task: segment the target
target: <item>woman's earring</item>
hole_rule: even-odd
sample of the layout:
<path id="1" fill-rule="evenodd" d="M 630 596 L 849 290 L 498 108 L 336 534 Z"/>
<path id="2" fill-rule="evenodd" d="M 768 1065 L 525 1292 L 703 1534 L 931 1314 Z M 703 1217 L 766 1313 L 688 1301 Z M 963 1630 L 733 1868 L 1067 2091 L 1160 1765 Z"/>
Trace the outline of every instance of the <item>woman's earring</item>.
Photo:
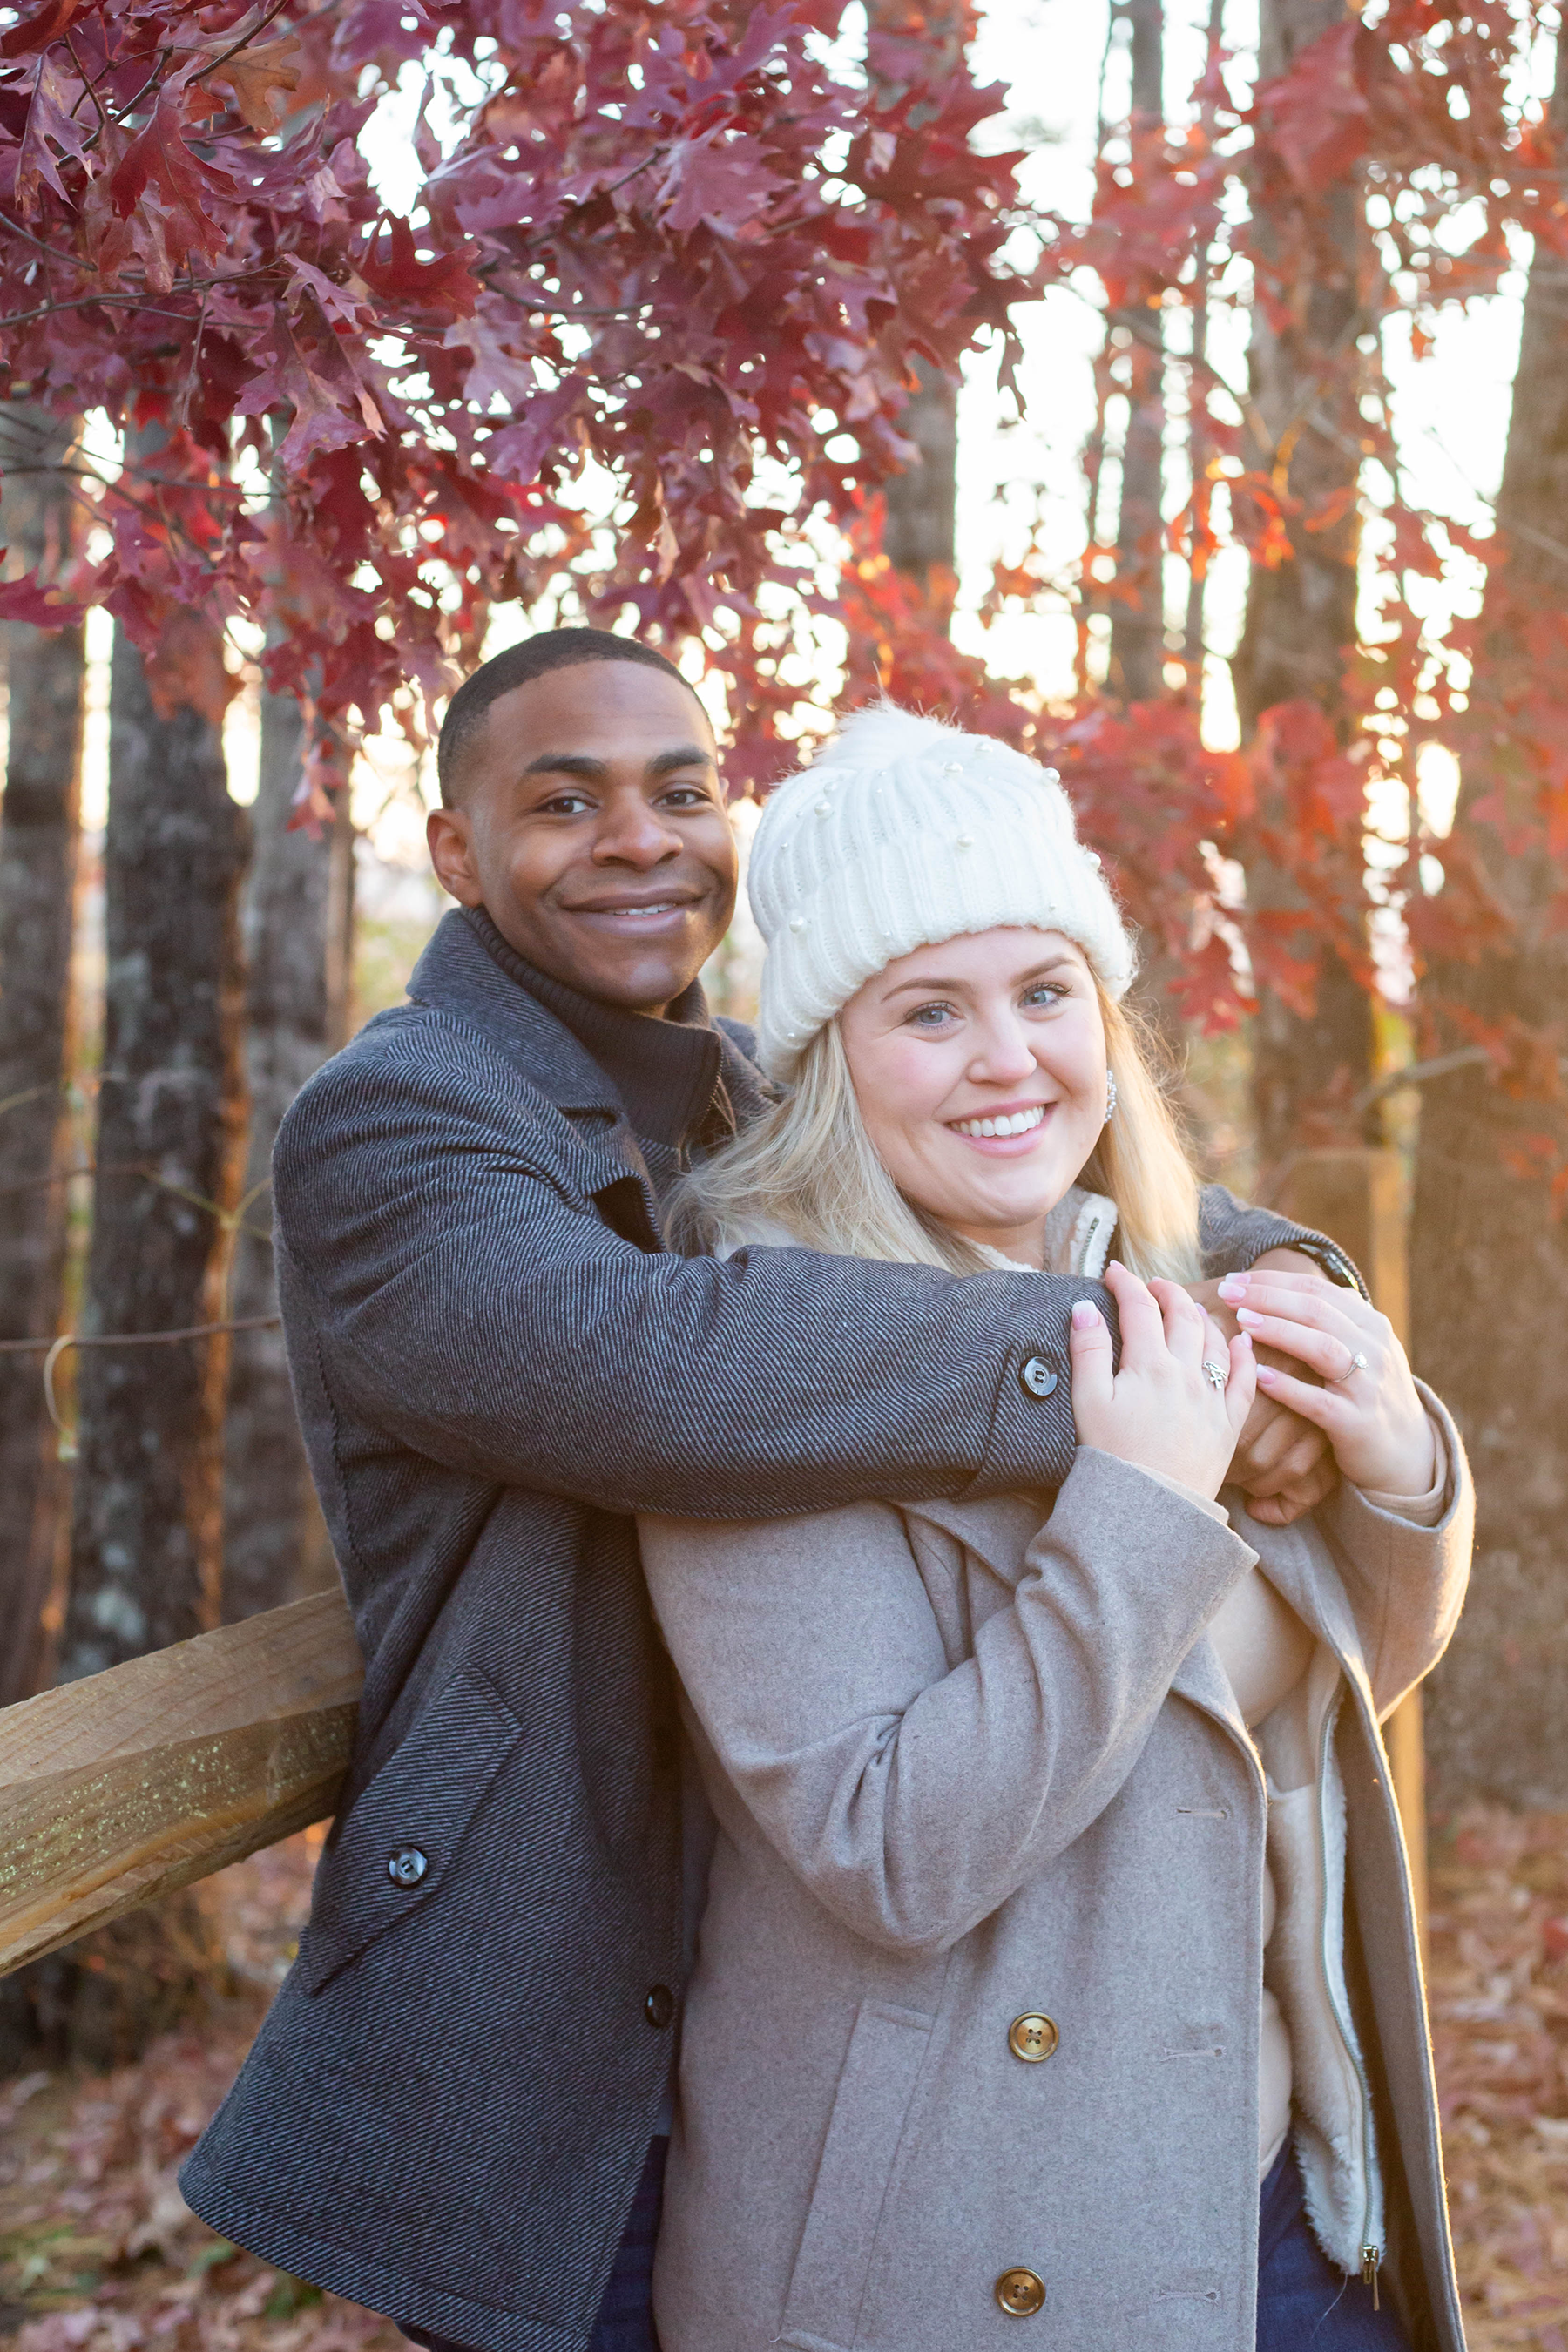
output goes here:
<path id="1" fill-rule="evenodd" d="M 1107 1094 L 1105 1116 L 1105 1121 L 1108 1125 L 1116 1112 L 1118 1097 L 1117 1081 L 1114 1073 L 1107 1070 Z"/>

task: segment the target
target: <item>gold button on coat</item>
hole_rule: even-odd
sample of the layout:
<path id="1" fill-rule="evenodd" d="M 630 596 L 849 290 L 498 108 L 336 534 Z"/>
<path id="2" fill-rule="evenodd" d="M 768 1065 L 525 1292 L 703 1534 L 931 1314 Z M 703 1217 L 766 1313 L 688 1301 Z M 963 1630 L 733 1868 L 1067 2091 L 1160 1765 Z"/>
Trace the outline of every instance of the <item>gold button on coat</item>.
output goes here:
<path id="1" fill-rule="evenodd" d="M 1057 2026 L 1049 2017 L 1040 2013 L 1027 2013 L 1014 2019 L 1008 2032 L 1008 2046 L 1018 2059 L 1030 2063 L 1040 2063 L 1049 2058 L 1058 2048 L 1059 2037 Z"/>
<path id="2" fill-rule="evenodd" d="M 1036 2315 L 1046 2303 L 1046 2285 L 1037 2273 L 1026 2267 L 1014 2267 L 1004 2272 L 996 2281 L 994 2291 L 995 2300 L 1002 2311 L 1009 2315 L 1021 2316 Z"/>

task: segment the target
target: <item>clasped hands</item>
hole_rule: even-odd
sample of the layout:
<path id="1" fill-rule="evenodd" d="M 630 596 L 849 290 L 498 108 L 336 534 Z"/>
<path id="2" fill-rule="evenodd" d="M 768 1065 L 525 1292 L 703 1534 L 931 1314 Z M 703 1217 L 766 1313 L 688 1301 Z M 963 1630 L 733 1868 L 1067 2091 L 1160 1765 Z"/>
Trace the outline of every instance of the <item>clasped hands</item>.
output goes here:
<path id="1" fill-rule="evenodd" d="M 1254 1268 L 1250 1274 L 1225 1278 L 1219 1286 L 1220 1302 L 1233 1309 L 1241 1331 L 1259 1353 L 1257 1372 L 1258 1397 L 1308 1425 L 1326 1444 L 1340 1472 L 1357 1487 L 1414 1501 L 1431 1491 L 1437 1479 L 1437 1437 L 1413 1380 L 1403 1346 L 1388 1319 L 1356 1291 L 1331 1285 L 1320 1273 Z M 1255 1517 L 1267 1517 L 1255 1504 L 1246 1478 L 1232 1471 Z"/>
<path id="2" fill-rule="evenodd" d="M 1109 1332 L 1092 1307 L 1075 1309 L 1073 1337 L 1075 1412 L 1080 1442 L 1166 1473 L 1213 1496 L 1225 1482 L 1241 1489 L 1252 1517 L 1268 1525 L 1288 1526 L 1326 1498 L 1342 1473 L 1359 1487 L 1414 1498 L 1430 1490 L 1436 1475 L 1436 1441 L 1393 1326 L 1356 1292 L 1331 1286 L 1300 1253 L 1268 1252 L 1246 1274 L 1186 1288 L 1159 1281 L 1146 1286 L 1118 1265 L 1107 1274 L 1123 1327 L 1121 1370 L 1111 1373 Z"/>

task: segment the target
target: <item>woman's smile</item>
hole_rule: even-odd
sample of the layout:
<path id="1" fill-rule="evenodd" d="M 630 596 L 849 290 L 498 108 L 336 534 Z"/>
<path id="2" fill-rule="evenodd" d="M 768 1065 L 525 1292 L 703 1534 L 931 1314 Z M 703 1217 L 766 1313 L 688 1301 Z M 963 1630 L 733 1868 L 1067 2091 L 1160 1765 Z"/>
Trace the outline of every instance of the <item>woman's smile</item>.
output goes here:
<path id="1" fill-rule="evenodd" d="M 1008 1104 L 946 1122 L 951 1130 L 991 1157 L 1020 1158 L 1033 1149 L 1054 1104 Z"/>

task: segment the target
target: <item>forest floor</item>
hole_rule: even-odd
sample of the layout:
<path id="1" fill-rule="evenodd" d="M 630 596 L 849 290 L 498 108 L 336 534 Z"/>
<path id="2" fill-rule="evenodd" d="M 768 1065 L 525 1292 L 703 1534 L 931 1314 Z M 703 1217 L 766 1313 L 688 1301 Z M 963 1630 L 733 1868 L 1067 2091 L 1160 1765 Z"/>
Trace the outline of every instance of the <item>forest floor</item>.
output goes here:
<path id="1" fill-rule="evenodd" d="M 158 2042 L 139 2063 L 102 2077 L 37 2072 L 0 2086 L 0 2327 L 15 2352 L 391 2352 L 404 2341 L 386 2322 L 268 2266 L 210 2233 L 184 2207 L 174 2180 L 178 2167 L 229 2083 L 268 1999 L 286 1968 L 306 1910 L 319 1832 L 258 1856 L 208 1883 L 206 1896 L 226 1948 L 231 1982 L 206 2022 Z M 1568 1815 L 1475 1809 L 1433 1842 L 1432 1997 L 1454 2223 L 1472 2352 L 1568 2352 Z"/>

